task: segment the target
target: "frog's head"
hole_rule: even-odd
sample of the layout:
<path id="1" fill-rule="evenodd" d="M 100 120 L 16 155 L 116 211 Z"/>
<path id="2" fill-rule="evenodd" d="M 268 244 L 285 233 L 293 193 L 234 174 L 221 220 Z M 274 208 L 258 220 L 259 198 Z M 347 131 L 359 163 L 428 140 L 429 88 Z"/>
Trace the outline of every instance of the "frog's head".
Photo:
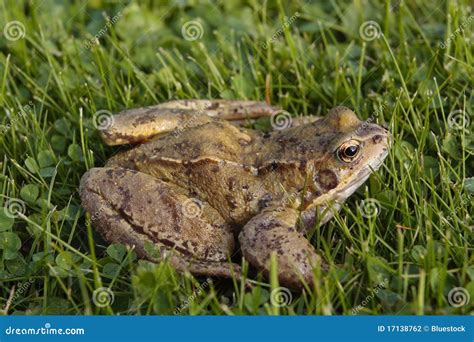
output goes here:
<path id="1" fill-rule="evenodd" d="M 330 132 L 325 151 L 325 155 L 320 162 L 316 162 L 313 180 L 315 189 L 321 194 L 316 200 L 319 204 L 332 200 L 342 202 L 354 192 L 369 177 L 371 173 L 379 168 L 383 161 L 387 157 L 392 138 L 391 134 L 384 128 L 367 120 L 363 122 L 358 119 L 354 112 L 345 107 L 337 107 L 330 111 L 328 115 L 321 121 L 317 121 L 314 125 L 321 125 Z"/>

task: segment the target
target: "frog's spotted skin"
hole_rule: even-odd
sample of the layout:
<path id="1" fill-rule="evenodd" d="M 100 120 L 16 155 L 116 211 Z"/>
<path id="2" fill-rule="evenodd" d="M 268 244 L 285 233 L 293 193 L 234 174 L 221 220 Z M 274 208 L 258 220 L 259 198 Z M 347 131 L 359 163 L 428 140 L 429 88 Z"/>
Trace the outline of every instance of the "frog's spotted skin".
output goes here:
<path id="1" fill-rule="evenodd" d="M 104 168 L 92 168 L 82 178 L 80 191 L 83 205 L 91 215 L 94 225 L 108 241 L 133 245 L 142 257 L 148 257 L 144 247 L 147 242 L 152 242 L 164 253 L 173 250 L 171 261 L 176 268 L 198 274 L 224 276 L 239 275 L 239 267 L 228 261 L 240 249 L 244 257 L 257 269 L 268 275 L 270 254 L 274 252 L 277 258 L 280 284 L 293 288 L 301 288 L 303 281 L 311 284 L 315 262 L 327 267 L 302 233 L 317 222 L 323 223 L 330 219 L 334 210 L 364 182 L 381 164 L 387 155 L 391 137 L 388 131 L 378 125 L 361 122 L 352 111 L 344 107 L 336 107 L 324 118 L 296 119 L 293 126 L 285 130 L 268 133 L 242 128 L 228 121 L 272 115 L 277 109 L 260 102 L 188 100 L 172 102 L 149 108 L 127 111 L 116 116 L 112 126 L 101 134 L 110 145 L 143 142 L 130 150 L 118 154 L 109 160 Z"/>

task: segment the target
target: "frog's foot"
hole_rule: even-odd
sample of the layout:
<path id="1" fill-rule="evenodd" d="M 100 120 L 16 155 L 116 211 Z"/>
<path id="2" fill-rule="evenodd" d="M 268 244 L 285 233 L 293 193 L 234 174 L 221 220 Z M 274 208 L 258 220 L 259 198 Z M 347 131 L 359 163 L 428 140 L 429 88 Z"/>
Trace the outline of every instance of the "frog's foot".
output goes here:
<path id="1" fill-rule="evenodd" d="M 150 243 L 157 247 L 162 256 L 168 254 L 171 264 L 181 271 L 188 271 L 192 274 L 225 277 L 240 277 L 240 267 L 227 262 L 234 249 L 234 236 L 230 228 L 216 210 L 204 202 L 188 197 L 186 191 L 179 187 L 162 181 L 146 174 L 121 168 L 93 168 L 86 173 L 81 180 L 80 193 L 83 206 L 91 216 L 92 223 L 107 241 L 113 243 L 123 243 L 134 247 L 139 256 L 156 261 L 147 251 L 146 244 Z"/>
<path id="2" fill-rule="evenodd" d="M 229 120 L 243 120 L 249 118 L 255 118 L 272 115 L 278 108 L 268 105 L 264 102 L 251 101 L 211 100 L 177 100 L 149 107 L 127 110 L 119 113 L 112 118 L 109 126 L 101 130 L 101 134 L 104 141 L 109 145 L 132 144 L 145 141 L 157 135 L 177 130 L 200 126 L 216 119 Z"/>
<path id="3" fill-rule="evenodd" d="M 323 118 L 321 117 L 320 117 L 312 115 L 307 115 L 305 116 L 301 116 L 293 117 L 291 120 L 291 127 L 295 127 L 305 125 L 311 124 Z"/>
<path id="4" fill-rule="evenodd" d="M 264 102 L 258 101 L 228 100 L 176 100 L 161 104 L 156 106 L 156 108 L 179 109 L 192 111 L 193 113 L 200 112 L 205 115 L 218 118 L 224 120 L 240 120 L 248 118 L 256 118 L 270 116 L 275 112 L 279 110 L 279 108 L 271 106 Z"/>
<path id="5" fill-rule="evenodd" d="M 272 207 L 266 209 L 249 221 L 244 227 L 239 236 L 242 252 L 251 265 L 262 271 L 268 277 L 270 270 L 270 262 L 271 254 L 275 253 L 278 269 L 278 278 L 281 285 L 294 289 L 301 289 L 304 282 L 310 286 L 313 284 L 313 269 L 319 264 L 323 270 L 327 270 L 327 266 L 310 243 L 295 227 L 298 219 L 298 211 L 290 208 Z"/>

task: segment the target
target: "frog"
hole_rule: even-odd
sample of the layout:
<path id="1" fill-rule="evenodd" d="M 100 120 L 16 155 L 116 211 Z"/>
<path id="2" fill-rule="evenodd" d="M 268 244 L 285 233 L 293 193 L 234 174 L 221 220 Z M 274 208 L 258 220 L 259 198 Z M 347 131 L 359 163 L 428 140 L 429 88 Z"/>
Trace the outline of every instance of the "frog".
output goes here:
<path id="1" fill-rule="evenodd" d="M 125 110 L 113 116 L 109 125 L 100 130 L 101 139 L 110 146 L 125 145 L 125 149 L 112 156 L 103 167 L 90 168 L 82 177 L 79 189 L 82 205 L 89 214 L 93 226 L 107 242 L 125 244 L 133 248 L 139 257 L 156 262 L 166 259 L 178 271 L 206 277 L 243 278 L 242 269 L 238 260 L 245 260 L 257 273 L 268 279 L 274 263 L 276 267 L 279 285 L 296 290 L 308 289 L 315 284 L 316 268 L 328 273 L 330 266 L 308 239 L 309 232 L 329 221 L 345 202 L 382 164 L 389 152 L 392 136 L 386 128 L 372 122 L 360 120 L 351 109 L 341 106 L 331 109 L 326 115 L 293 117 L 287 112 L 266 102 L 233 100 L 174 100 L 153 106 Z M 270 121 L 282 113 L 288 115 L 289 125 L 271 130 L 254 129 L 251 123 L 269 117 Z"/>

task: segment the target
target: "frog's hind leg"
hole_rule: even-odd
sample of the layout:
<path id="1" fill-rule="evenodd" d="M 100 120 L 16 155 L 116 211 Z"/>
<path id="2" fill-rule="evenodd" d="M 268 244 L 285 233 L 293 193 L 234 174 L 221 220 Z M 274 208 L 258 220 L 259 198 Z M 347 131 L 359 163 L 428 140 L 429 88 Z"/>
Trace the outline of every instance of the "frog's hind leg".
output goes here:
<path id="1" fill-rule="evenodd" d="M 134 247 L 139 256 L 154 261 L 158 260 L 148 252 L 147 243 L 155 247 L 161 256 L 169 255 L 170 263 L 180 271 L 187 271 L 199 275 L 240 278 L 240 267 L 228 261 L 234 249 L 234 237 L 231 229 L 217 211 L 206 203 L 190 198 L 184 190 L 178 187 L 137 171 L 120 168 L 93 168 L 86 173 L 81 180 L 80 193 L 83 206 L 90 215 L 94 226 L 109 243 L 123 243 Z"/>
<path id="2" fill-rule="evenodd" d="M 210 122 L 217 119 L 228 120 L 242 120 L 256 118 L 264 116 L 270 116 L 279 109 L 268 105 L 264 102 L 250 101 L 226 100 L 176 100 L 150 107 L 127 110 L 119 113 L 111 118 L 109 126 L 101 130 L 101 134 L 104 141 L 109 145 L 133 144 L 143 142 L 157 135 L 177 130 L 199 126 Z"/>

